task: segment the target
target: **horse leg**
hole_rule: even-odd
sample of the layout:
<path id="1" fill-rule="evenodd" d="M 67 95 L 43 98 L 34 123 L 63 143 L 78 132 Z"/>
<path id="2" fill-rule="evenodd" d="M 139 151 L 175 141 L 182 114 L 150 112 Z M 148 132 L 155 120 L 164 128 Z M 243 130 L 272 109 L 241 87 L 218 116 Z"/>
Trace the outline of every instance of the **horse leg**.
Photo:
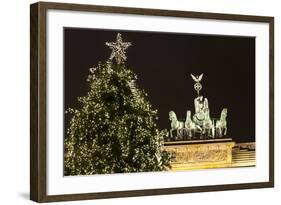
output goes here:
<path id="1" fill-rule="evenodd" d="M 173 129 L 170 129 L 170 138 L 173 139 L 173 134 L 172 133 Z"/>
<path id="2" fill-rule="evenodd" d="M 180 139 L 183 140 L 184 138 L 184 128 L 181 128 L 179 131 L 180 135 Z"/>
<path id="3" fill-rule="evenodd" d="M 212 129 L 208 128 L 207 137 L 208 139 L 211 135 L 211 130 Z"/>
<path id="4" fill-rule="evenodd" d="M 216 133 L 217 137 L 220 137 L 220 129 L 218 128 L 216 128 Z"/>
<path id="5" fill-rule="evenodd" d="M 196 128 L 195 128 L 191 130 L 192 134 L 191 132 L 191 139 L 195 137 L 196 137 Z"/>
<path id="6" fill-rule="evenodd" d="M 190 131 L 192 131 L 188 128 L 186 128 L 185 131 L 186 132 L 185 135 L 185 139 L 189 139 L 190 135 Z"/>
<path id="7" fill-rule="evenodd" d="M 181 128 L 177 131 L 179 131 L 179 134 L 178 135 L 180 140 L 184 139 L 183 138 L 183 128 Z"/>
<path id="8" fill-rule="evenodd" d="M 185 128 L 182 128 L 181 132 L 182 138 L 182 140 L 185 140 L 185 136 L 186 134 L 185 135 L 185 131 L 186 133 Z"/>
<path id="9" fill-rule="evenodd" d="M 175 128 L 174 130 L 176 130 L 176 136 L 174 136 L 174 140 L 177 140 L 178 138 L 178 129 Z"/>
<path id="10" fill-rule="evenodd" d="M 203 136 L 205 133 L 205 128 L 203 128 L 200 133 L 200 139 L 203 139 L 204 136 Z"/>
<path id="11" fill-rule="evenodd" d="M 225 125 L 224 134 L 225 136 L 227 133 L 227 127 Z"/>
<path id="12" fill-rule="evenodd" d="M 179 130 L 179 134 L 180 140 L 183 140 L 184 135 L 183 131 L 184 133 L 183 128 L 182 128 L 180 129 Z"/>
<path id="13" fill-rule="evenodd" d="M 206 134 L 206 138 L 209 138 L 209 131 L 211 130 L 207 129 Z"/>
<path id="14" fill-rule="evenodd" d="M 219 131 L 219 136 L 222 137 L 223 131 L 222 133 L 222 128 L 220 126 Z"/>
<path id="15" fill-rule="evenodd" d="M 184 140 L 187 140 L 189 135 L 189 129 L 188 128 L 184 128 L 184 138 L 183 136 Z"/>
<path id="16" fill-rule="evenodd" d="M 213 138 L 213 134 L 211 133 L 213 133 L 212 128 L 209 129 L 210 135 L 209 134 L 210 138 Z"/>
<path id="17" fill-rule="evenodd" d="M 177 139 L 180 139 L 180 131 L 181 130 L 177 129 Z"/>
<path id="18" fill-rule="evenodd" d="M 192 137 L 192 129 L 189 129 L 188 132 L 188 136 L 190 140 Z"/>
<path id="19" fill-rule="evenodd" d="M 209 137 L 212 138 L 213 138 L 212 132 L 212 128 L 210 128 L 209 131 Z"/>

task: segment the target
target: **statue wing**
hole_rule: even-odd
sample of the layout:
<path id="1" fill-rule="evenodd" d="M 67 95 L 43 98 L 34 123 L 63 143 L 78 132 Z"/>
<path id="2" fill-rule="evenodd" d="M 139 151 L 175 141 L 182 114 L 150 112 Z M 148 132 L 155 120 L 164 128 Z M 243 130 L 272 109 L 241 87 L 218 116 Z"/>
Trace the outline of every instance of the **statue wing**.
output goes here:
<path id="1" fill-rule="evenodd" d="M 192 74 L 191 75 L 192 79 L 196 82 L 197 82 L 197 78 Z"/>
<path id="2" fill-rule="evenodd" d="M 201 81 L 203 76 L 203 72 L 198 78 L 198 81 Z"/>

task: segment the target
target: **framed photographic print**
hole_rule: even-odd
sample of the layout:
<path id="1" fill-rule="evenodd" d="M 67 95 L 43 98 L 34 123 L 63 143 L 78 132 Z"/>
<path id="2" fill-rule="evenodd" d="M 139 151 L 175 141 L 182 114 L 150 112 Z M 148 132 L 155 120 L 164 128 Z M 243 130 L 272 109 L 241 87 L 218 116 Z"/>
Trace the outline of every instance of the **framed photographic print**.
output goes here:
<path id="1" fill-rule="evenodd" d="M 274 21 L 273 17 L 132 8 L 40 2 L 31 5 L 30 37 L 31 87 L 30 193 L 31 200 L 42 202 L 169 194 L 274 187 Z"/>

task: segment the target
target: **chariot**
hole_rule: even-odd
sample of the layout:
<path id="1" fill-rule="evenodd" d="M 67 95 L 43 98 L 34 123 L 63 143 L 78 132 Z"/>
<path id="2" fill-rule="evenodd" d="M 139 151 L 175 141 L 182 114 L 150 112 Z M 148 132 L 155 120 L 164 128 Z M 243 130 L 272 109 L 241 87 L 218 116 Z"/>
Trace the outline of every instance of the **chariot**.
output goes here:
<path id="1" fill-rule="evenodd" d="M 169 119 L 171 122 L 171 126 L 169 140 L 189 140 L 197 138 L 201 139 L 212 138 L 217 138 L 225 136 L 227 133 L 227 123 L 226 119 L 227 115 L 227 108 L 223 108 L 221 112 L 220 118 L 210 118 L 210 111 L 209 106 L 208 99 L 203 97 L 199 93 L 202 88 L 200 81 L 202 80 L 203 74 L 199 76 L 195 76 L 191 74 L 192 79 L 195 81 L 194 88 L 197 92 L 198 96 L 194 100 L 195 113 L 192 115 L 191 111 L 187 109 L 185 122 L 184 120 L 178 120 L 175 111 L 169 111 Z"/>

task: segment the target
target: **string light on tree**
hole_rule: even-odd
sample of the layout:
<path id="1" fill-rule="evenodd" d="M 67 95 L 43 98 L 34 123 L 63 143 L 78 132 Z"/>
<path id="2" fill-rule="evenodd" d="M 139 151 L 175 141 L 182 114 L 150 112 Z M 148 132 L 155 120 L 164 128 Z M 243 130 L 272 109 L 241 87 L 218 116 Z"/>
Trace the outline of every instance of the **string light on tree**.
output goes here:
<path id="1" fill-rule="evenodd" d="M 128 172 L 157 171 L 167 170 L 170 166 L 171 154 L 166 151 L 161 149 L 165 138 L 168 134 L 166 130 L 159 131 L 155 122 L 157 119 L 157 111 L 152 109 L 150 102 L 148 101 L 146 92 L 138 87 L 136 83 L 137 76 L 133 71 L 125 66 L 126 56 L 125 50 L 132 44 L 129 42 L 123 42 L 121 34 L 117 34 L 116 42 L 106 43 L 112 50 L 109 60 L 89 69 L 89 74 L 87 81 L 89 84 L 89 90 L 87 95 L 78 98 L 80 107 L 76 108 L 69 108 L 67 112 L 72 116 L 70 122 L 65 140 L 65 175 L 80 175 L 103 174 Z M 114 57 L 116 63 L 112 62 Z"/>

